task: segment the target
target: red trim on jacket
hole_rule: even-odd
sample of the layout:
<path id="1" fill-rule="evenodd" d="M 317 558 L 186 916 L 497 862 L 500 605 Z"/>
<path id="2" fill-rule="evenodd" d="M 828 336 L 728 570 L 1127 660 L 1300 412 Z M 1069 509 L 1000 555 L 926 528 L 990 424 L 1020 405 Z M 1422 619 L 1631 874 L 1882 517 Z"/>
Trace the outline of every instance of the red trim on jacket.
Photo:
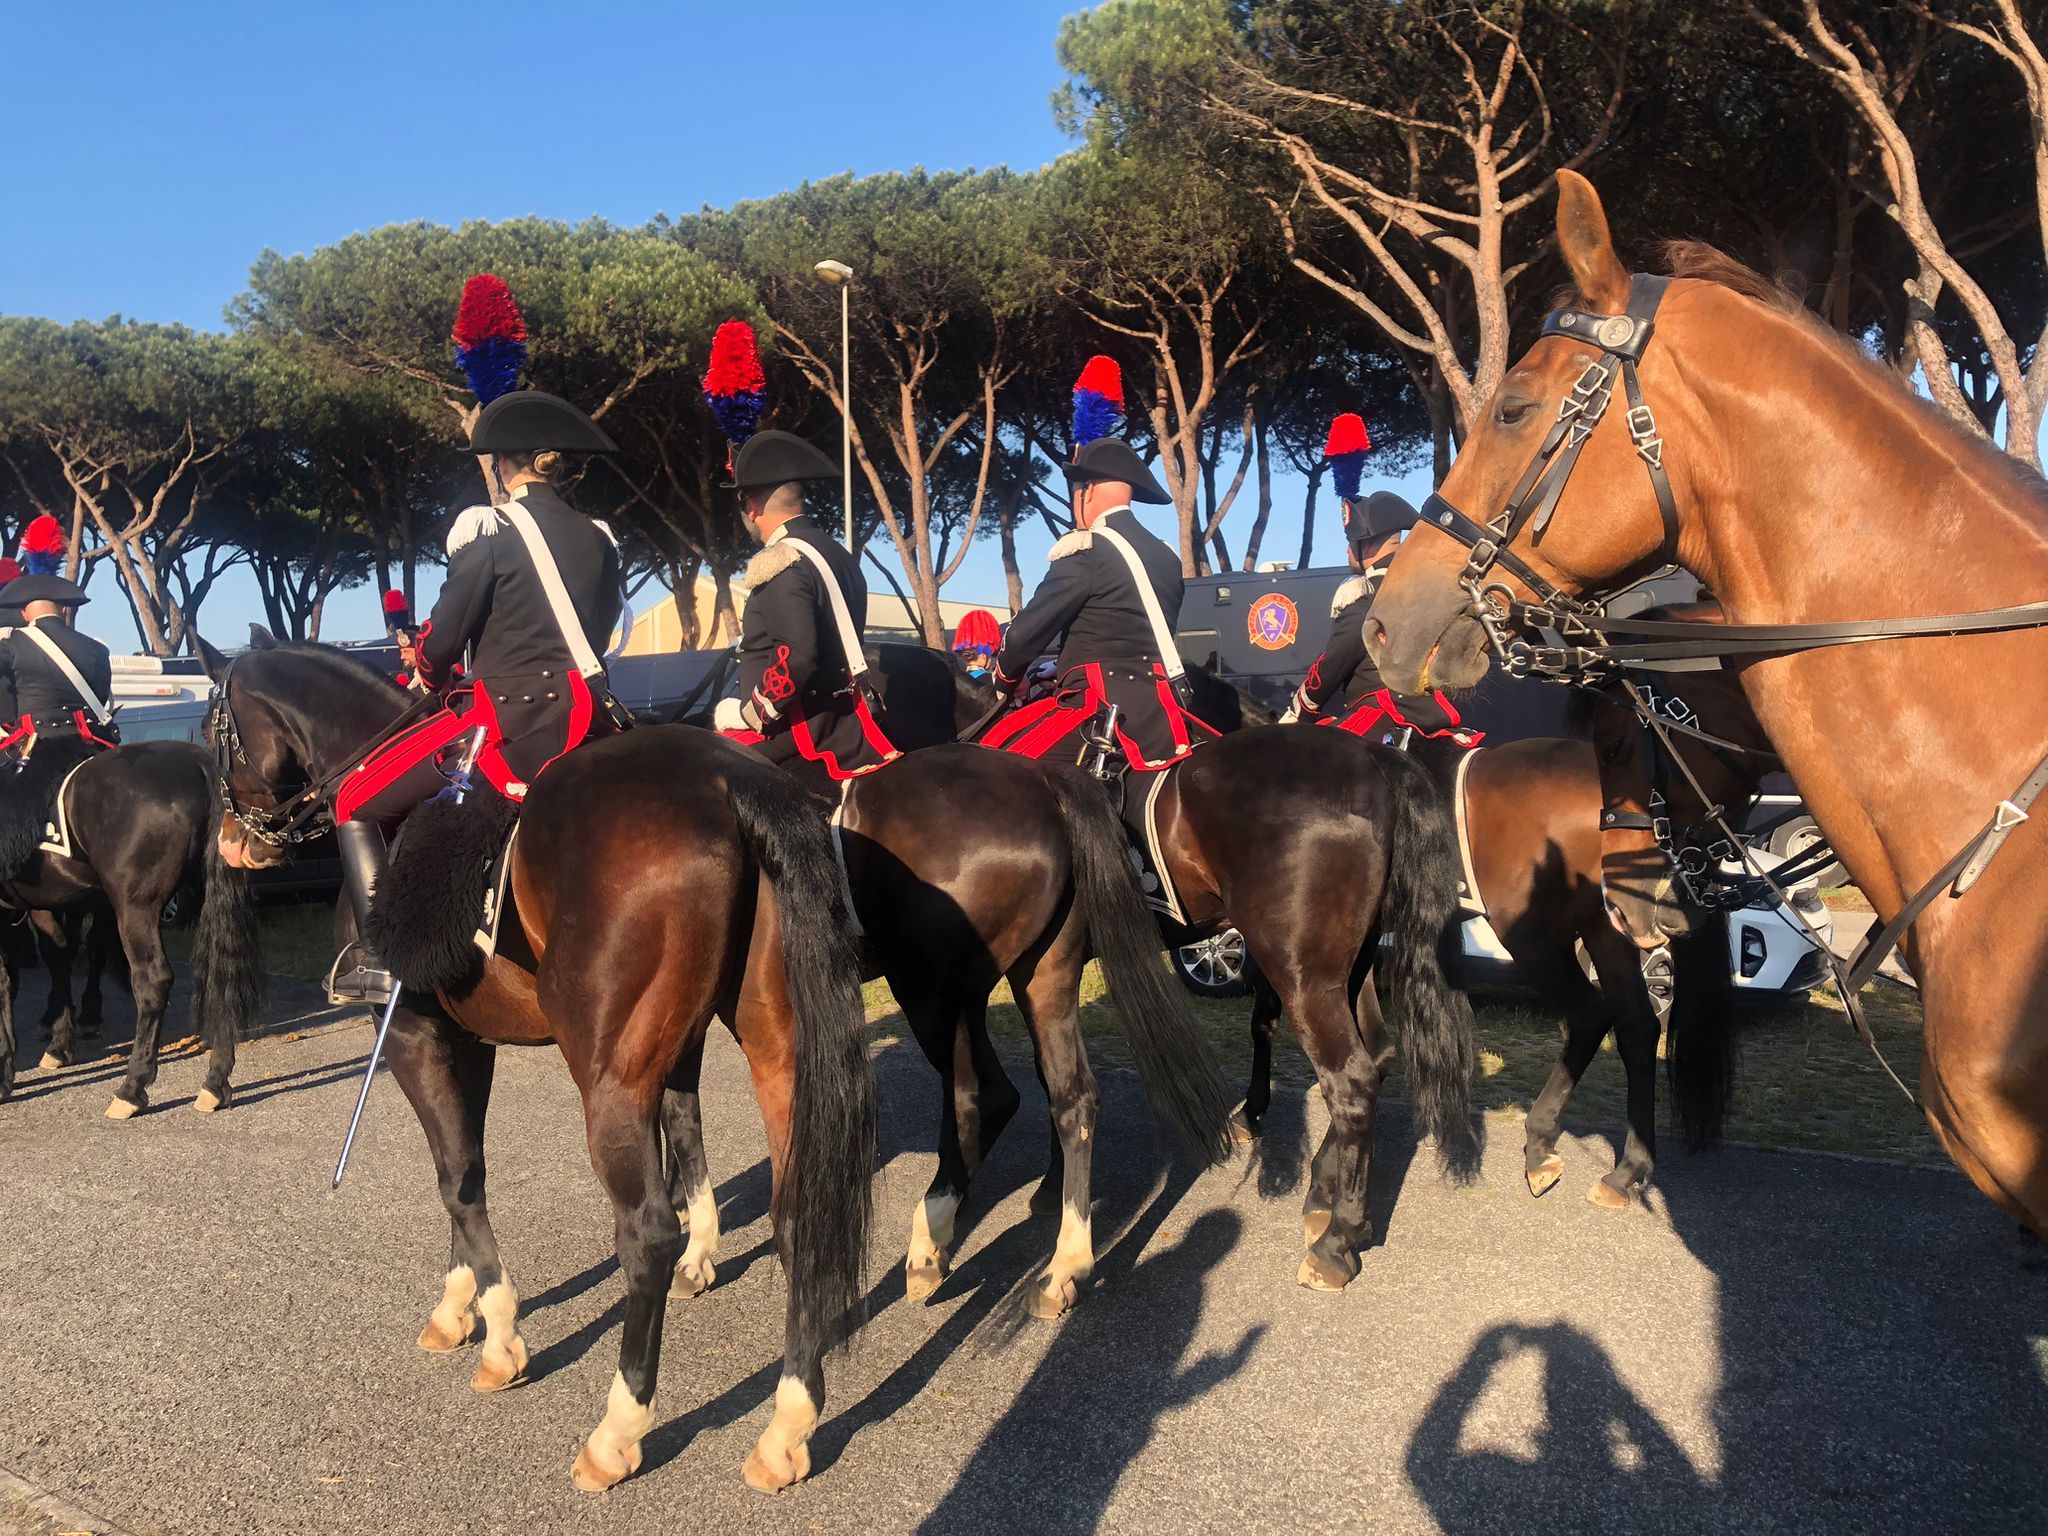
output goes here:
<path id="1" fill-rule="evenodd" d="M 1068 670 L 1056 692 L 1011 712 L 981 738 L 981 745 L 1038 759 L 1076 731 L 1099 710 L 1107 692 L 1099 663 L 1087 663 Z M 1173 765 L 1194 749 L 1193 726 L 1211 739 L 1222 735 L 1182 705 L 1161 663 L 1152 664 L 1157 693 L 1175 743 L 1174 755 L 1156 762 L 1145 758 L 1134 740 L 1120 726 L 1117 740 L 1131 766 L 1138 771 L 1152 771 Z M 1079 703 L 1063 702 L 1076 691 L 1069 680 L 1079 676 Z"/>

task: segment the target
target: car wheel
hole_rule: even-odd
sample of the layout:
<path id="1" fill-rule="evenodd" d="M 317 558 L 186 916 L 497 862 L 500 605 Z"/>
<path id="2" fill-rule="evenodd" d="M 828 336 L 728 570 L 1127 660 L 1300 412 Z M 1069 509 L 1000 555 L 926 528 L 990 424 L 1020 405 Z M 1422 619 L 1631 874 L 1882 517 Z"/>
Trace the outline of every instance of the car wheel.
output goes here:
<path id="1" fill-rule="evenodd" d="M 1770 851 L 1779 858 L 1786 859 L 1799 855 L 1824 839 L 1814 819 L 1809 815 L 1802 814 L 1793 817 L 1772 831 L 1769 844 Z M 1834 887 L 1848 882 L 1847 872 L 1838 861 L 1819 870 L 1813 881 L 1820 887 Z"/>
<path id="2" fill-rule="evenodd" d="M 1228 928 L 1212 936 L 1190 944 L 1179 946 L 1173 951 L 1176 970 L 1184 986 L 1198 996 L 1217 998 L 1239 997 L 1249 994 L 1250 986 L 1246 978 L 1247 956 L 1243 937 L 1235 928 Z"/>

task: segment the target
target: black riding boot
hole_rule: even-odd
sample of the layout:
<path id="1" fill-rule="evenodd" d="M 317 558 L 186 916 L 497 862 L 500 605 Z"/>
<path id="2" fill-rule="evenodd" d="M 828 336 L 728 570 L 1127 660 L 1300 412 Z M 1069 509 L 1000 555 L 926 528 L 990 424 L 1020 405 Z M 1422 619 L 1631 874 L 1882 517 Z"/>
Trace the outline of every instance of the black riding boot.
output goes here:
<path id="1" fill-rule="evenodd" d="M 345 885 L 357 933 L 356 941 L 338 956 L 329 976 L 329 1000 L 338 1004 L 359 1003 L 380 1007 L 389 1001 L 395 982 L 365 937 L 372 898 L 384 869 L 386 852 L 383 831 L 372 822 L 352 820 L 338 823 L 336 834 Z"/>

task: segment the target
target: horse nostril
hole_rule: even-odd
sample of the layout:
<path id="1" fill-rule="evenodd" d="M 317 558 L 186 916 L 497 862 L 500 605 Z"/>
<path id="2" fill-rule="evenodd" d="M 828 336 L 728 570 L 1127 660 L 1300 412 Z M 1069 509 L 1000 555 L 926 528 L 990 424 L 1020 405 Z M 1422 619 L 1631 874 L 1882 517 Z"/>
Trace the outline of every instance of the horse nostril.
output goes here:
<path id="1" fill-rule="evenodd" d="M 1367 636 L 1369 643 L 1384 648 L 1387 643 L 1387 632 L 1383 622 L 1377 619 L 1368 619 Z"/>

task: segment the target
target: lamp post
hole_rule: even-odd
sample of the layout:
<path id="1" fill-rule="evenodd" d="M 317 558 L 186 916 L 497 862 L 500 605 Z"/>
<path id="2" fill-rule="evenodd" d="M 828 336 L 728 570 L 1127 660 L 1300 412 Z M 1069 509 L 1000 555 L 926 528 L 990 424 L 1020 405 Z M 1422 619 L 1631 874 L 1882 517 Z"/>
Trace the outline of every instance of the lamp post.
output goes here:
<path id="1" fill-rule="evenodd" d="M 844 543 L 850 552 L 854 546 L 853 501 L 853 484 L 851 470 L 850 319 L 850 287 L 854 274 L 852 268 L 843 262 L 827 259 L 817 263 L 814 270 L 826 282 L 838 288 L 841 296 L 842 342 L 842 464 L 844 520 Z"/>

